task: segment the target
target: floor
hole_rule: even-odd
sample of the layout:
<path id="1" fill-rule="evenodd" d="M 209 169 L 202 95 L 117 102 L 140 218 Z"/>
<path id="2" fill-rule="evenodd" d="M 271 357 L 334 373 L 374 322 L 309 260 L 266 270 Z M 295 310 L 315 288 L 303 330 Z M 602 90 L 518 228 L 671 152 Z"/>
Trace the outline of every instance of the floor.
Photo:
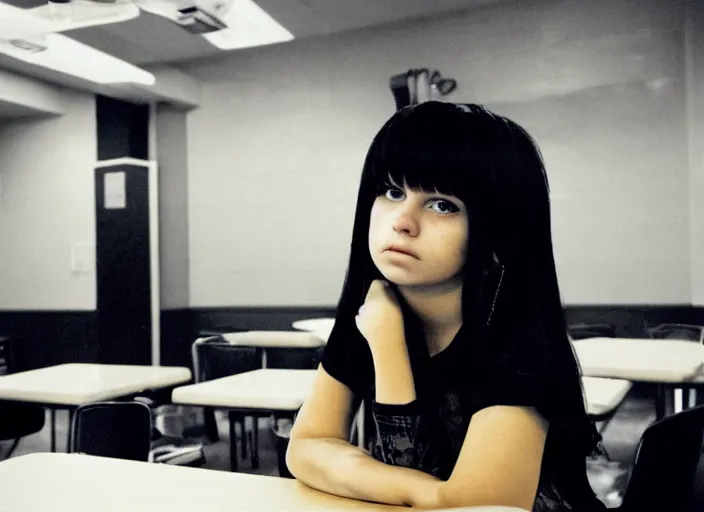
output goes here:
<path id="1" fill-rule="evenodd" d="M 604 445 L 611 461 L 601 459 L 590 461 L 588 466 L 590 482 L 600 499 L 610 507 L 618 506 L 621 494 L 626 486 L 629 466 L 633 459 L 638 441 L 646 427 L 654 421 L 655 415 L 652 400 L 642 397 L 630 396 L 624 402 L 604 433 Z M 278 475 L 274 436 L 267 421 L 262 419 L 259 424 L 260 433 L 259 437 L 260 447 L 259 451 L 260 465 L 258 470 L 252 470 L 248 459 L 239 461 L 239 472 L 269 475 Z M 229 471 L 229 451 L 227 422 L 224 415 L 218 414 L 218 424 L 221 440 L 215 443 L 207 444 L 204 449 L 207 462 L 204 467 L 212 470 Z M 49 450 L 49 421 L 45 428 L 37 434 L 24 438 L 20 443 L 13 456 Z M 57 415 L 57 441 L 58 451 L 65 451 L 67 435 L 67 414 L 61 410 Z M 4 458 L 4 454 L 9 444 L 3 442 L 0 446 L 0 458 Z M 704 467 L 701 478 L 704 482 Z M 704 510 L 703 507 L 692 510 Z"/>

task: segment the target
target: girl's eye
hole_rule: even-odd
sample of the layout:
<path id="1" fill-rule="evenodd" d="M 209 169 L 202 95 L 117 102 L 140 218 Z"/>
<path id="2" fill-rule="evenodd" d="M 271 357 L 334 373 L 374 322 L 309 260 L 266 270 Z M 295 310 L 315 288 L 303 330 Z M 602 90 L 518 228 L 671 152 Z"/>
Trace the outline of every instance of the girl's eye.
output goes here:
<path id="1" fill-rule="evenodd" d="M 433 208 L 438 213 L 445 214 L 449 214 L 458 212 L 459 208 L 450 202 L 446 200 L 439 199 L 433 202 L 433 207 L 439 206 L 439 208 Z"/>
<path id="2" fill-rule="evenodd" d="M 449 201 L 444 199 L 431 199 L 430 201 L 432 210 L 439 214 L 447 215 L 459 212 L 460 210 L 456 205 Z M 381 185 L 377 191 L 377 195 L 383 195 L 387 199 L 394 202 L 398 202 L 404 200 L 405 196 L 405 192 L 397 187 L 390 185 Z"/>
<path id="3" fill-rule="evenodd" d="M 402 199 L 404 195 L 405 195 L 403 191 L 395 187 L 391 187 L 387 186 L 385 190 L 384 194 L 386 198 L 392 201 L 397 201 Z"/>

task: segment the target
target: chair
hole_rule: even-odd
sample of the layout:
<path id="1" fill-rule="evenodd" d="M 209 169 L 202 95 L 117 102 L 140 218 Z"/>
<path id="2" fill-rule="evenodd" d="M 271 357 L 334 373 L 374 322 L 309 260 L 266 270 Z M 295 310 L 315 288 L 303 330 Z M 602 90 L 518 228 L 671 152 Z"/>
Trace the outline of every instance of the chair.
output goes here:
<path id="1" fill-rule="evenodd" d="M 198 338 L 192 345 L 191 349 L 194 372 L 194 379 L 197 383 L 256 370 L 261 368 L 261 352 L 257 347 L 233 345 L 221 336 L 207 336 L 209 337 Z M 230 423 L 230 433 L 234 432 L 234 425 L 239 424 L 242 434 L 242 456 L 246 455 L 247 435 L 245 427 L 246 416 L 231 411 L 228 415 Z M 255 470 L 258 466 L 258 432 L 256 419 L 252 417 L 254 427 L 250 435 L 250 444 L 252 459 L 252 466 Z M 212 408 L 205 408 L 206 431 L 210 439 L 217 439 L 217 426 L 215 422 L 214 412 Z M 237 442 L 233 435 L 231 443 Z"/>
<path id="2" fill-rule="evenodd" d="M 572 340 L 575 340 L 598 337 L 609 337 L 611 338 L 616 337 L 616 328 L 614 325 L 606 323 L 580 323 L 568 325 L 568 332 Z"/>
<path id="3" fill-rule="evenodd" d="M 19 404 L 3 403 L 0 407 L 0 418 L 4 418 L 0 423 L 0 441 L 13 440 L 4 458 L 9 458 L 19 445 L 21 438 L 41 431 L 45 424 L 45 410 L 39 406 Z M 5 337 L 0 337 L 0 378 L 5 375 L 20 371 L 16 363 L 12 349 L 13 339 Z"/>
<path id="4" fill-rule="evenodd" d="M 639 443 L 630 477 L 622 503 L 618 510 L 622 512 L 637 512 L 645 510 L 655 510 L 671 512 L 690 512 L 695 493 L 698 466 L 702 457 L 702 444 L 704 433 L 704 406 L 699 406 L 665 418 L 649 426 L 643 434 Z"/>
<path id="5" fill-rule="evenodd" d="M 69 449 L 70 453 L 81 453 L 98 456 L 148 462 L 149 458 L 152 429 L 152 419 L 150 407 L 140 401 L 120 402 L 112 401 L 91 403 L 80 406 L 75 411 L 72 422 Z"/>
<path id="6" fill-rule="evenodd" d="M 206 461 L 203 449 L 202 443 L 197 440 L 186 438 L 181 435 L 167 435 L 159 430 L 156 423 L 156 419 L 160 416 L 163 406 L 157 406 L 155 401 L 147 396 L 138 396 L 133 399 L 144 404 L 152 411 L 151 440 L 150 450 L 148 458 L 149 462 L 173 465 L 199 467 L 203 465 Z M 177 408 L 177 406 L 170 405 L 166 407 Z"/>
<path id="7" fill-rule="evenodd" d="M 650 337 L 654 339 L 674 339 L 692 341 L 698 342 L 704 344 L 704 326 L 687 324 L 669 323 L 663 323 L 647 330 Z"/>

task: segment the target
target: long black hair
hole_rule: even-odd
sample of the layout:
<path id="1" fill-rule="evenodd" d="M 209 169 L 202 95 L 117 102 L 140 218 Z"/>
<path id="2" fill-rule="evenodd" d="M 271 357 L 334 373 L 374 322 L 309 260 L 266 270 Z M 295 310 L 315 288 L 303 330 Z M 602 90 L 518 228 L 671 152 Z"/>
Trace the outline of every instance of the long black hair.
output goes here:
<path id="1" fill-rule="evenodd" d="M 384 278 L 371 259 L 368 242 L 371 208 L 376 198 L 393 182 L 406 185 L 411 189 L 452 195 L 463 201 L 467 208 L 469 232 L 465 263 L 462 269 L 462 342 L 467 378 L 467 391 L 481 404 L 481 390 L 507 385 L 506 379 L 526 393 L 547 397 L 539 406 L 548 416 L 564 418 L 560 425 L 577 444 L 579 453 L 586 456 L 595 450 L 600 437 L 586 413 L 580 369 L 568 336 L 556 272 L 551 234 L 549 187 L 542 157 L 534 141 L 521 126 L 478 105 L 430 101 L 400 109 L 385 123 L 372 142 L 366 157 L 359 187 L 348 269 L 338 305 L 335 325 L 329 337 L 349 336 L 349 330 L 356 330 L 354 319 L 372 280 Z M 418 397 L 422 402 L 429 387 L 429 357 L 421 321 L 398 293 L 404 315 L 405 331 Z"/>

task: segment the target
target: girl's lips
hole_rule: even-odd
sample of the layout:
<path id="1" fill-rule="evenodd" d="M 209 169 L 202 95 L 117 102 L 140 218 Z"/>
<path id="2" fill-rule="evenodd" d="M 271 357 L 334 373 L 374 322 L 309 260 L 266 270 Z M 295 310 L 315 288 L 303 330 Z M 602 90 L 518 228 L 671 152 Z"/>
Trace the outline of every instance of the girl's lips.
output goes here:
<path id="1" fill-rule="evenodd" d="M 412 252 L 411 251 L 398 246 L 392 246 L 394 245 L 387 247 L 386 251 L 395 252 L 395 253 L 404 254 L 413 257 L 417 259 L 417 256 Z"/>

